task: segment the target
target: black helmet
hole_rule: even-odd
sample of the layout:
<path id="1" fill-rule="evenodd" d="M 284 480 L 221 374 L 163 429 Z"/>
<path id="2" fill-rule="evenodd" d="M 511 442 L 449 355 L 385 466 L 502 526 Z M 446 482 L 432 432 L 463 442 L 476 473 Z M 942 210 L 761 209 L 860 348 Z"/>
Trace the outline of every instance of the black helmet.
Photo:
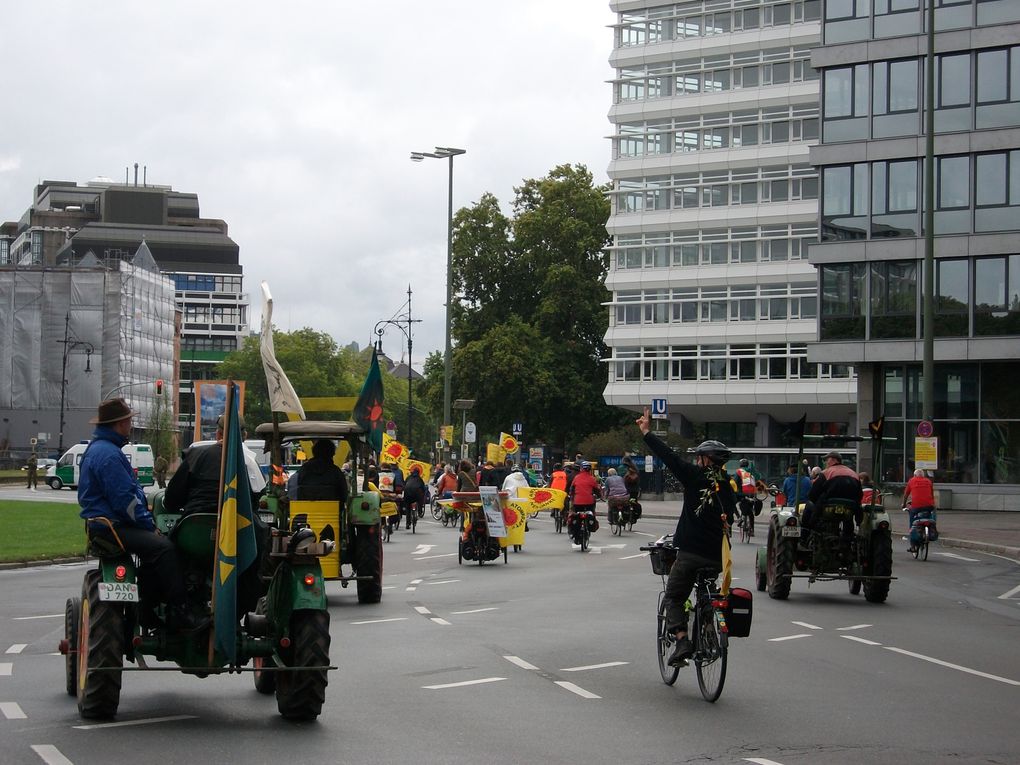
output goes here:
<path id="1" fill-rule="evenodd" d="M 742 459 L 741 459 L 739 463 L 740 467 L 748 467 L 749 463 L 748 459 L 744 458 Z"/>
<path id="2" fill-rule="evenodd" d="M 714 440 L 706 440 L 693 449 L 696 455 L 709 457 L 713 461 L 719 463 L 725 462 L 731 455 L 731 451 L 722 442 Z"/>

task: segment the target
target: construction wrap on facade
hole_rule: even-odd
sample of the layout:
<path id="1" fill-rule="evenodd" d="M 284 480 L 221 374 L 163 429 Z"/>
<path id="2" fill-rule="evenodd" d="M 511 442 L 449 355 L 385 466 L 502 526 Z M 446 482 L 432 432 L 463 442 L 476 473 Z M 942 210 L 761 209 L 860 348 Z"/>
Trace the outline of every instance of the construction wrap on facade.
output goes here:
<path id="1" fill-rule="evenodd" d="M 64 410 L 66 441 L 73 442 L 90 436 L 89 418 L 94 415 L 99 400 L 112 394 L 125 397 L 137 412 L 135 427 L 146 428 L 155 405 L 155 380 L 173 381 L 175 292 L 173 281 L 146 267 L 114 260 L 108 269 L 98 264 L 51 268 L 33 267 L 0 271 L 0 410 L 8 424 L 4 438 L 10 446 L 19 447 L 35 436 L 55 447 L 60 426 L 60 410 Z"/>

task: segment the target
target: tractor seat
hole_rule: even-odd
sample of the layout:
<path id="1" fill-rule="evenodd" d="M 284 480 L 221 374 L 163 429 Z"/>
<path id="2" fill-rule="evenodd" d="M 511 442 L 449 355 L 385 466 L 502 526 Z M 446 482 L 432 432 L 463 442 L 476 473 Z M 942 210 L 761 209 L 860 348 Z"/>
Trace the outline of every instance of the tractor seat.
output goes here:
<path id="1" fill-rule="evenodd" d="M 116 531 L 112 522 L 106 517 L 87 518 L 85 523 L 88 553 L 99 558 L 116 557 L 127 553 L 122 541 Z"/>
<path id="2" fill-rule="evenodd" d="M 216 547 L 217 513 L 193 513 L 184 516 L 174 526 L 170 534 L 171 540 L 183 556 L 198 561 L 206 561 L 211 563 L 215 555 Z"/>

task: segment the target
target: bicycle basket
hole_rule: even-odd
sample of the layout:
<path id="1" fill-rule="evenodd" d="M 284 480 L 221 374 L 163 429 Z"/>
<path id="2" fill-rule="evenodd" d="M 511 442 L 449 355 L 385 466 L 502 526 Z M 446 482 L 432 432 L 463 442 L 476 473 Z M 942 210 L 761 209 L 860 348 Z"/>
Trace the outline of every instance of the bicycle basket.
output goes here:
<path id="1" fill-rule="evenodd" d="M 649 552 L 649 558 L 651 562 L 653 573 L 657 575 L 667 575 L 676 559 L 676 552 L 675 548 L 667 546 L 658 546 L 652 548 Z"/>

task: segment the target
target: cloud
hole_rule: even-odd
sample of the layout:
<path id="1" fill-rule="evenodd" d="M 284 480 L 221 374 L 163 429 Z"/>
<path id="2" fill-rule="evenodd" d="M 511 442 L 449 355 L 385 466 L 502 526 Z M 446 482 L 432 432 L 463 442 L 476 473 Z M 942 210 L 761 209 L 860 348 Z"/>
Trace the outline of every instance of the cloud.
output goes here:
<path id="1" fill-rule="evenodd" d="M 523 179 L 543 176 L 558 163 L 582 163 L 602 182 L 610 156 L 607 118 L 613 17 L 606 4 L 580 0 L 517 0 L 513 3 L 417 2 L 398 0 L 380 5 L 296 0 L 283 6 L 265 1 L 146 3 L 111 0 L 96 4 L 61 2 L 14 4 L 5 17 L 9 29 L 48 29 L 45 48 L 32 36 L 10 35 L 0 53 L 2 70 L 19 73 L 31 59 L 32 75 L 8 77 L 5 144 L 11 154 L 0 158 L 0 220 L 16 220 L 31 202 L 32 187 L 43 177 L 85 181 L 99 174 L 121 179 L 134 161 L 147 166 L 147 180 L 198 194 L 203 216 L 225 219 L 240 250 L 256 330 L 260 313 L 259 282 L 267 279 L 273 292 L 279 329 L 309 327 L 330 333 L 338 343 L 369 342 L 375 322 L 400 312 L 411 284 L 416 367 L 428 352 L 444 347 L 448 162 L 409 162 L 409 152 L 447 144 L 468 150 L 454 161 L 454 205 L 465 206 L 491 191 L 506 205 Z M 386 337 L 387 352 L 393 356 L 402 339 Z"/>

